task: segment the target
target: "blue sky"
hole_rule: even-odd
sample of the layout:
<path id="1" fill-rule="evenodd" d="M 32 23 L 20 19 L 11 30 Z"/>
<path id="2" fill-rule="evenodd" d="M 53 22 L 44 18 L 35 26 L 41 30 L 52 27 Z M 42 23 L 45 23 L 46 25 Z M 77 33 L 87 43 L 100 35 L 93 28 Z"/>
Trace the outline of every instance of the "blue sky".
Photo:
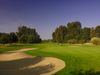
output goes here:
<path id="1" fill-rule="evenodd" d="M 68 22 L 76 21 L 80 21 L 81 22 L 83 27 L 85 26 L 89 27 L 92 26 L 100 25 L 100 0 L 0 0 L 0 32 L 10 32 L 17 31 L 17 27 L 21 25 L 25 25 L 31 27 L 36 28 L 42 39 L 46 39 L 51 38 L 52 34 L 52 33 L 55 29 L 57 27 L 60 25 L 67 25 Z"/>

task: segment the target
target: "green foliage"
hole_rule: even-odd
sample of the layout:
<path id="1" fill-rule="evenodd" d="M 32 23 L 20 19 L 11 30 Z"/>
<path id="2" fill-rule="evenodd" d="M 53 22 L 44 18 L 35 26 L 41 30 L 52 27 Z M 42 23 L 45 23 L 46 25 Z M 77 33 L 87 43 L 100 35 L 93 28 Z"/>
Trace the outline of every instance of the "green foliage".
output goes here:
<path id="1" fill-rule="evenodd" d="M 35 29 L 29 28 L 25 26 L 22 26 L 18 28 L 18 30 L 17 35 L 20 43 L 37 43 L 41 42 L 40 36 L 38 34 Z"/>
<path id="2" fill-rule="evenodd" d="M 10 33 L 1 33 L 0 36 L 0 43 L 3 44 L 11 43 L 15 43 L 19 40 L 18 39 L 15 33 L 13 31 L 12 33 L 8 34 Z"/>
<path id="3" fill-rule="evenodd" d="M 22 35 L 21 37 L 20 35 L 19 42 L 22 43 L 27 43 L 27 38 L 28 40 L 27 36 L 28 37 L 27 35 Z"/>
<path id="4" fill-rule="evenodd" d="M 96 33 L 95 28 L 92 27 L 90 33 L 91 38 L 96 37 Z"/>
<path id="5" fill-rule="evenodd" d="M 71 42 L 74 43 L 76 39 L 77 41 L 77 43 L 86 43 L 90 41 L 92 37 L 100 37 L 100 26 L 98 26 L 95 28 L 91 27 L 93 28 L 86 27 L 82 28 L 81 23 L 77 21 L 75 22 L 71 22 L 66 25 L 68 26 L 62 26 L 62 25 L 55 29 L 55 30 L 52 35 L 53 39 L 54 42 L 63 43 L 67 43 L 65 42 L 69 43 Z"/>
<path id="6" fill-rule="evenodd" d="M 25 26 L 22 26 L 18 28 L 18 32 L 14 33 L 15 32 L 7 33 L 0 33 L 0 43 L 2 44 L 13 43 L 17 43 L 19 41 L 21 43 L 40 43 L 41 42 L 41 38 L 40 37 L 36 31 L 35 29 L 29 28 Z"/>
<path id="7" fill-rule="evenodd" d="M 100 45 L 100 38 L 97 37 L 93 37 L 91 40 L 92 43 L 96 45 Z"/>
<path id="8" fill-rule="evenodd" d="M 26 42 L 31 43 L 40 43 L 41 41 L 40 37 L 39 39 L 38 37 L 40 36 L 28 35 L 27 39 L 29 40 Z"/>
<path id="9" fill-rule="evenodd" d="M 53 39 L 54 42 L 63 43 L 68 41 L 69 42 L 73 40 L 71 39 L 76 39 L 72 41 L 75 42 L 75 40 L 79 40 L 80 39 L 81 27 L 81 23 L 77 21 L 76 22 L 72 22 L 67 24 L 67 28 L 66 26 L 62 26 L 62 25 L 57 28 L 56 27 L 55 33 L 54 31 L 52 35 Z"/>
<path id="10" fill-rule="evenodd" d="M 10 43 L 17 43 L 18 42 L 18 38 L 16 34 L 13 32 L 12 31 L 9 35 L 10 37 Z"/>
<path id="11" fill-rule="evenodd" d="M 99 37 L 100 39 L 100 26 L 99 25 L 95 28 L 96 36 L 97 37 Z"/>
<path id="12" fill-rule="evenodd" d="M 67 31 L 68 29 L 67 34 L 68 37 L 66 37 L 70 40 L 71 39 L 77 39 L 78 40 L 80 35 L 81 27 L 81 23 L 77 21 L 76 22 L 72 22 L 67 24 Z"/>
<path id="13" fill-rule="evenodd" d="M 56 27 L 55 33 L 54 31 L 52 35 L 53 37 L 53 41 L 60 43 L 64 43 L 65 42 L 64 38 L 65 38 L 67 32 L 67 28 L 66 27 L 61 25 L 61 27 L 60 25 L 57 29 Z"/>
<path id="14" fill-rule="evenodd" d="M 10 36 L 8 34 L 4 33 L 3 32 L 0 38 L 0 42 L 1 44 L 5 44 L 10 42 Z"/>
<path id="15" fill-rule="evenodd" d="M 90 31 L 91 29 L 86 27 L 82 29 L 81 34 L 80 40 L 81 38 L 81 40 L 85 40 L 85 42 L 86 42 L 90 41 L 91 37 L 90 35 Z"/>

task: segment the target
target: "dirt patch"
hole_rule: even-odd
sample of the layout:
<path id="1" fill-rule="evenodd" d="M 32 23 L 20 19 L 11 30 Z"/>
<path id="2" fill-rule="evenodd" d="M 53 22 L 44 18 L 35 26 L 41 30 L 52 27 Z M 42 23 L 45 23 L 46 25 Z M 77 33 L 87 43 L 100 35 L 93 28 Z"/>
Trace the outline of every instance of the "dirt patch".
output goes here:
<path id="1" fill-rule="evenodd" d="M 57 72 L 65 67 L 65 65 L 64 61 L 61 60 L 57 58 L 52 57 L 48 57 L 34 56 L 28 55 L 24 53 L 24 51 L 31 50 L 36 50 L 32 48 L 26 48 L 28 49 L 23 49 L 15 51 L 7 52 L 9 53 L 0 54 L 0 75 L 51 75 Z"/>

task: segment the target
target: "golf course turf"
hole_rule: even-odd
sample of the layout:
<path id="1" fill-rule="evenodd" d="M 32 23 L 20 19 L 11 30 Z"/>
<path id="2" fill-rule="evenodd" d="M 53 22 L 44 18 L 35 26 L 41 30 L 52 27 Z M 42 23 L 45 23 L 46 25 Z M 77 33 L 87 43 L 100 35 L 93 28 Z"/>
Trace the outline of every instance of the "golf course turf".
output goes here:
<path id="1" fill-rule="evenodd" d="M 11 49 L 11 50 L 15 49 L 16 51 L 16 49 L 27 48 L 37 48 L 37 50 L 31 51 L 33 50 L 27 51 L 26 52 L 26 53 L 34 56 L 38 56 L 55 57 L 60 59 L 64 61 L 65 61 L 66 65 L 66 67 L 57 73 L 55 74 L 58 75 L 72 75 L 71 72 L 73 71 L 77 71 L 81 69 L 85 71 L 92 69 L 96 71 L 100 71 L 100 46 L 90 45 L 75 45 L 75 44 L 73 45 L 65 44 L 49 43 L 42 43 L 40 44 L 34 44 L 28 45 L 30 44 L 24 45 L 12 45 L 2 48 L 0 48 L 1 51 L 0 52 L 3 52 L 3 50 L 8 51 Z"/>

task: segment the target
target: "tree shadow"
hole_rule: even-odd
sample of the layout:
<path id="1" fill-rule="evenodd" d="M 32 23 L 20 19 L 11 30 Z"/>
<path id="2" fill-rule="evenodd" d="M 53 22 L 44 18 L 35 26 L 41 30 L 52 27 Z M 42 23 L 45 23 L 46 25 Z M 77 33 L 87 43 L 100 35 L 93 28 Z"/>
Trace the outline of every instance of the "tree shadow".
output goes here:
<path id="1" fill-rule="evenodd" d="M 54 70 L 54 65 L 50 64 L 43 66 L 41 66 L 43 65 L 30 68 L 26 68 L 29 66 L 34 65 L 42 61 L 43 59 L 44 61 L 44 58 L 39 56 L 32 58 L 26 58 L 17 60 L 9 61 L 0 61 L 0 75 L 38 75 L 50 72 Z"/>

